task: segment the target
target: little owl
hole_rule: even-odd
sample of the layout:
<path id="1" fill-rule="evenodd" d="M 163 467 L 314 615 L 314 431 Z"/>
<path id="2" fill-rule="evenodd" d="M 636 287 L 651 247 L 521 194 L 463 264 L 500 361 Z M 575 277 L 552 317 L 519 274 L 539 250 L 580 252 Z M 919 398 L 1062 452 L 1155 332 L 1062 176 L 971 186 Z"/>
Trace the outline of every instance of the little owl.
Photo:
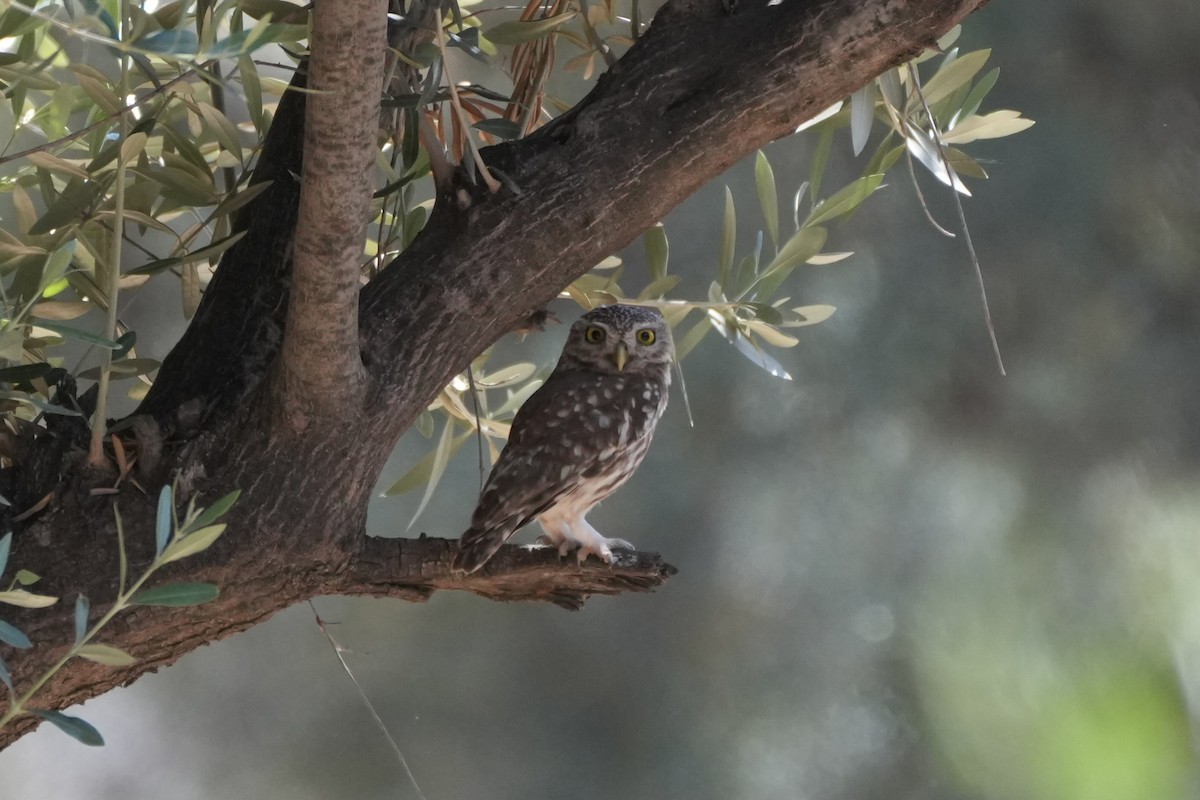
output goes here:
<path id="1" fill-rule="evenodd" d="M 601 536 L 585 519 L 587 513 L 629 479 L 646 456 L 655 427 L 667 404 L 673 346 L 669 325 L 656 309 L 630 305 L 608 305 L 588 311 L 571 328 L 560 359 L 545 383 L 523 404 L 512 423 L 509 438 L 488 479 L 453 564 L 456 570 L 471 572 L 481 568 L 513 533 L 536 518 L 546 533 L 541 541 L 557 547 L 561 556 L 576 548 L 580 562 L 592 553 L 608 564 L 613 562 L 612 549 L 634 549 L 628 541 Z"/>

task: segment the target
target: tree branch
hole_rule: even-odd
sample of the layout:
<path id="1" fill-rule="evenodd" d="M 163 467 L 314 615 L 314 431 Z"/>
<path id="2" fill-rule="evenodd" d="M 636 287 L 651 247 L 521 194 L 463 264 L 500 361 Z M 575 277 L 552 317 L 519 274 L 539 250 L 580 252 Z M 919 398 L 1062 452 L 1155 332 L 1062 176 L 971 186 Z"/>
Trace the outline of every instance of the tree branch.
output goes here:
<path id="1" fill-rule="evenodd" d="M 299 211 L 294 247 L 292 284 L 278 375 L 277 401 L 285 423 L 294 431 L 304 431 L 315 417 L 331 417 L 352 412 L 360 404 L 364 370 L 359 356 L 357 306 L 364 236 L 368 222 L 386 46 L 386 0 L 317 0 L 313 8 L 308 82 L 314 93 L 308 102 Z"/>
<path id="2" fill-rule="evenodd" d="M 573 557 L 562 559 L 553 548 L 506 545 L 480 571 L 468 575 L 451 571 L 451 564 L 457 549 L 457 540 L 422 537 L 418 539 L 367 538 L 345 572 L 323 588 L 339 594 L 389 595 L 420 602 L 439 589 L 467 591 L 493 600 L 508 601 L 546 601 L 571 610 L 578 610 L 589 596 L 596 594 L 616 595 L 624 591 L 652 591 L 678 571 L 655 553 L 615 551 L 615 562 L 608 566 L 593 558 L 579 565 Z"/>
<path id="3" fill-rule="evenodd" d="M 286 241 L 277 224 L 254 227 L 227 255 L 187 335 L 165 363 L 144 410 L 163 421 L 199 395 L 212 410 L 200 429 L 168 441 L 163 452 L 163 475 L 178 475 L 180 503 L 197 494 L 202 505 L 236 488 L 243 495 L 228 517 L 229 530 L 210 551 L 180 563 L 164 580 L 208 580 L 223 589 L 215 602 L 190 609 L 143 609 L 118 623 L 105 639 L 142 660 L 117 672 L 76 659 L 39 697 L 40 708 L 62 709 L 170 662 L 197 646 L 254 625 L 285 606 L 329 591 L 422 597 L 439 588 L 460 588 L 503 599 L 534 597 L 574 607 L 587 593 L 655 586 L 672 571 L 652 557 L 614 568 L 558 562 L 554 554 L 509 548 L 491 568 L 469 579 L 446 573 L 453 544 L 435 538 L 398 542 L 365 538 L 366 505 L 393 444 L 443 386 L 477 354 L 599 260 L 622 247 L 706 181 L 936 39 L 985 0 L 783 0 L 743 0 L 730 16 L 717 0 L 668 0 L 649 30 L 574 110 L 529 138 L 483 151 L 488 162 L 514 180 L 522 191 L 493 193 L 459 182 L 451 202 L 440 205 L 410 250 L 361 291 L 359 322 L 368 381 L 363 414 L 347 404 L 335 420 L 301 437 L 272 437 L 264 424 L 276 410 L 262 391 L 246 394 L 279 341 L 270 334 L 287 284 Z M 12 619 L 36 644 L 18 659 L 6 645 L 0 648 L 20 685 L 57 657 L 71 637 L 69 601 L 82 591 L 99 611 L 101 599 L 112 597 L 117 569 L 110 500 L 91 497 L 68 455 L 61 460 L 66 476 L 49 508 L 15 536 L 10 563 L 43 575 L 39 590 L 68 599 L 62 612 L 30 611 Z M 153 540 L 153 501 L 129 492 L 120 496 L 133 568 L 146 563 Z M 295 183 L 280 177 L 259 200 L 282 187 L 278 208 L 254 203 L 247 215 L 283 219 L 294 212 Z M 282 172 L 300 149 L 273 126 L 262 160 Z M 347 273 L 327 283 L 333 294 L 315 299 L 332 310 Z M 332 357 L 342 372 L 356 352 L 348 345 Z M 306 316 L 300 303 L 302 325 L 340 322 Z M 1 733 L 0 745 L 32 726 Z M 300 360 L 311 377 L 319 362 Z M 287 120 L 282 106 L 274 126 Z M 287 155 L 273 161 L 274 146 Z"/>

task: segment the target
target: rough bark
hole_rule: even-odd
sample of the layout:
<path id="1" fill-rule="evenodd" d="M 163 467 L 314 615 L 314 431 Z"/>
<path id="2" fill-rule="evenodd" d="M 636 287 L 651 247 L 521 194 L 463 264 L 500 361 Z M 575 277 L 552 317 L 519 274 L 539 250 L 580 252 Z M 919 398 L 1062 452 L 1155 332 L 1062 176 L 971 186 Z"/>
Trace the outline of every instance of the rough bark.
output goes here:
<path id="1" fill-rule="evenodd" d="M 308 99 L 302 176 L 291 290 L 281 357 L 276 366 L 275 399 L 283 424 L 297 432 L 342 414 L 353 414 L 360 404 L 364 370 L 358 352 L 357 299 L 370 202 L 383 81 L 387 0 L 319 0 L 313 6 L 309 64 L 309 82 L 315 93 Z"/>
<path id="2" fill-rule="evenodd" d="M 176 564 L 161 580 L 208 580 L 223 587 L 218 601 L 190 609 L 140 609 L 119 619 L 104 639 L 141 659 L 134 666 L 117 671 L 76 660 L 38 696 L 38 708 L 63 708 L 133 680 L 198 646 L 251 626 L 281 609 L 319 593 L 364 593 L 421 599 L 438 588 L 464 589 L 497 599 L 538 599 L 576 608 L 589 593 L 653 588 L 674 571 L 655 556 L 635 555 L 611 568 L 560 562 L 554 554 L 509 548 L 480 574 L 468 577 L 447 574 L 453 543 L 437 539 L 389 541 L 365 537 L 365 511 L 373 486 L 395 442 L 447 382 L 479 353 L 601 258 L 625 245 L 704 183 L 756 148 L 791 132 L 802 121 L 928 45 L 986 0 L 744 0 L 729 14 L 718 0 L 668 0 L 647 33 L 572 111 L 529 138 L 485 150 L 485 158 L 521 189 L 492 194 L 461 181 L 439 202 L 425 230 L 407 251 L 359 293 L 358 334 L 366 380 L 362 409 L 296 432 L 272 430 L 270 384 L 256 379 L 278 361 L 281 312 L 287 293 L 287 248 L 279 245 L 279 221 L 296 212 L 270 204 L 295 201 L 296 187 L 276 163 L 275 182 L 255 205 L 253 215 L 276 222 L 251 231 L 226 257 L 188 334 L 163 365 L 158 383 L 142 408 L 143 423 L 166 439 L 153 473 L 160 484 L 178 476 L 179 495 L 205 503 L 237 487 L 244 494 L 228 518 L 230 530 L 209 552 Z M 93 497 L 74 451 L 66 447 L 52 504 L 17 531 L 11 563 L 42 574 L 41 590 L 65 597 L 61 608 L 24 613 L 14 620 L 37 644 L 30 651 L 1 650 L 20 686 L 54 661 L 70 637 L 69 606 L 78 592 L 86 593 L 98 614 L 113 593 L 117 571 L 111 497 Z M 153 500 L 127 490 L 118 498 L 136 571 L 150 555 Z M 262 159 L 293 163 L 300 156 L 294 115 L 305 103 L 297 92 L 280 111 Z M 26 719 L 0 733 L 0 747 L 34 726 Z M 34 448 L 63 449 L 54 435 L 35 441 Z"/>

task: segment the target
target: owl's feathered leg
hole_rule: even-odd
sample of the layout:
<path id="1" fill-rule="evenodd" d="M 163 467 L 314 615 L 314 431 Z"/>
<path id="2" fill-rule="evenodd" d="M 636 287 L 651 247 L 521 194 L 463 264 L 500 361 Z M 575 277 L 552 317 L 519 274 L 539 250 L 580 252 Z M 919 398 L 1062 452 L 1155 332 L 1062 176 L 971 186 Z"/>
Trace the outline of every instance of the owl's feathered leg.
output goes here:
<path id="1" fill-rule="evenodd" d="M 566 556 L 569 552 L 575 551 L 578 562 L 583 562 L 590 554 L 594 554 L 607 565 L 614 561 L 613 550 L 633 550 L 637 549 L 629 542 L 622 539 L 604 537 L 581 516 L 571 519 L 558 516 L 544 515 L 538 519 L 547 534 L 538 540 L 558 548 L 559 556 Z"/>

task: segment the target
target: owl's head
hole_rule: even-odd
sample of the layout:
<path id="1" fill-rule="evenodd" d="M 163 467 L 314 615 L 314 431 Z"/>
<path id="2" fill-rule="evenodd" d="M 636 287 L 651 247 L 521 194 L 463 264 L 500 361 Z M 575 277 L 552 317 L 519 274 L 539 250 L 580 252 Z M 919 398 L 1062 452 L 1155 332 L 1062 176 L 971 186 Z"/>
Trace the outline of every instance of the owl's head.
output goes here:
<path id="1" fill-rule="evenodd" d="M 667 370 L 672 359 L 674 350 L 670 327 L 657 309 L 633 305 L 615 304 L 595 308 L 585 314 L 573 324 L 559 365 L 609 373 L 661 373 Z"/>

